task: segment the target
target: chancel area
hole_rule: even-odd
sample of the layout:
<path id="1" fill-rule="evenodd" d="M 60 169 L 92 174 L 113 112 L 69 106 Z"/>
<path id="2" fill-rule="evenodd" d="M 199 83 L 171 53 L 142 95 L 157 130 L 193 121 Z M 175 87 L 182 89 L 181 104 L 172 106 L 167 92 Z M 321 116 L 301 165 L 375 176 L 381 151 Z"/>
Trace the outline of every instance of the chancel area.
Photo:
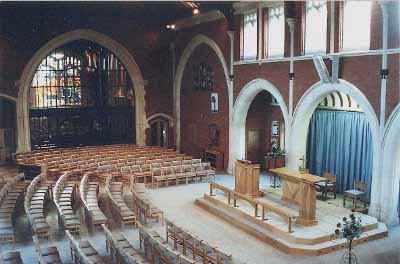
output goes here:
<path id="1" fill-rule="evenodd" d="M 375 263 L 400 263 L 400 3 L 396 1 L 279 1 L 83 2 L 0 2 L 0 263 L 153 264 Z"/>

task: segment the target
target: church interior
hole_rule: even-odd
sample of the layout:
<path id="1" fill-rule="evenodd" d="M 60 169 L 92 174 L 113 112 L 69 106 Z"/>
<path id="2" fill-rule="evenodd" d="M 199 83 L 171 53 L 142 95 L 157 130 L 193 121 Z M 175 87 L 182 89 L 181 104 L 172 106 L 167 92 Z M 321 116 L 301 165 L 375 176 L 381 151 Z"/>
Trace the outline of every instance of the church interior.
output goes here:
<path id="1" fill-rule="evenodd" d="M 348 1 L 98 1 L 0 2 L 0 263 L 153 264 L 380 263 L 400 264 L 400 2 L 396 1 Z"/>

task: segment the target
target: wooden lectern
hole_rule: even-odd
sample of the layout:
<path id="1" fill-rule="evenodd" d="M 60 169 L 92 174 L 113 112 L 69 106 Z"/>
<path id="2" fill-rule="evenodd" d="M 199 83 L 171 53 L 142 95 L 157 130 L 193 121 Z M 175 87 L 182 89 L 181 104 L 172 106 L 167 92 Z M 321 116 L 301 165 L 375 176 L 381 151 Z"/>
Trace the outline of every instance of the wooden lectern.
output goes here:
<path id="1" fill-rule="evenodd" d="M 253 198 L 260 196 L 259 185 L 260 164 L 253 164 L 249 161 L 237 160 L 235 162 L 235 191 L 241 194 L 249 196 Z"/>

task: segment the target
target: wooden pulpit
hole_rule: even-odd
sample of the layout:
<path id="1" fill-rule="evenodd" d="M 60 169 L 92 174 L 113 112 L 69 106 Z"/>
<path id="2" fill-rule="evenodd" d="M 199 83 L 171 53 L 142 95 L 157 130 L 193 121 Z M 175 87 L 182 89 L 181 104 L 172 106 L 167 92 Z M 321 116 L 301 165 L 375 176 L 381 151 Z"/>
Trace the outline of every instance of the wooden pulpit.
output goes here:
<path id="1" fill-rule="evenodd" d="M 260 194 L 259 188 L 259 184 L 260 164 L 253 164 L 249 161 L 237 160 L 235 162 L 235 191 L 244 195 L 247 195 L 253 198 L 255 197 L 259 197 L 261 193 Z"/>

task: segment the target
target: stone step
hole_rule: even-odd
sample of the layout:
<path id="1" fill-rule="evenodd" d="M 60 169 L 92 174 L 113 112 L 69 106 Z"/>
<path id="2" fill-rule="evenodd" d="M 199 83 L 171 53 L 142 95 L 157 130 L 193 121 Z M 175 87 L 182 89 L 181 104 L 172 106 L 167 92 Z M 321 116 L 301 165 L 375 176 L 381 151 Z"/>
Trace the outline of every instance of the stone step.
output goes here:
<path id="1" fill-rule="evenodd" d="M 308 227 L 292 224 L 292 232 L 288 234 L 288 224 L 286 219 L 281 218 L 281 216 L 268 213 L 267 214 L 268 219 L 262 220 L 260 212 L 258 217 L 254 217 L 254 209 L 247 207 L 246 209 L 246 204 L 240 203 L 241 205 L 237 207 L 229 206 L 224 200 L 225 196 L 221 201 L 221 196 L 212 197 L 206 194 L 205 193 L 204 198 L 209 201 L 225 209 L 240 215 L 253 223 L 269 230 L 290 242 L 302 244 L 307 244 L 311 245 L 329 241 L 336 239 L 336 235 L 334 235 L 334 231 L 336 228 L 336 223 L 327 226 L 326 223 L 319 224 L 314 227 Z M 364 231 L 368 231 L 378 227 L 378 221 L 374 218 L 364 216 L 363 221 Z"/>
<path id="2" fill-rule="evenodd" d="M 277 233 L 257 224 L 243 216 L 214 203 L 204 198 L 200 198 L 195 201 L 195 204 L 215 215 L 227 221 L 260 240 L 277 248 L 286 253 L 303 255 L 316 256 L 325 254 L 348 247 L 346 239 L 337 239 L 312 245 L 295 243 L 288 241 Z M 353 242 L 354 245 L 364 243 L 382 238 L 387 236 L 388 232 L 385 224 L 379 222 L 377 228 L 364 232 L 361 238 L 358 239 Z"/>

